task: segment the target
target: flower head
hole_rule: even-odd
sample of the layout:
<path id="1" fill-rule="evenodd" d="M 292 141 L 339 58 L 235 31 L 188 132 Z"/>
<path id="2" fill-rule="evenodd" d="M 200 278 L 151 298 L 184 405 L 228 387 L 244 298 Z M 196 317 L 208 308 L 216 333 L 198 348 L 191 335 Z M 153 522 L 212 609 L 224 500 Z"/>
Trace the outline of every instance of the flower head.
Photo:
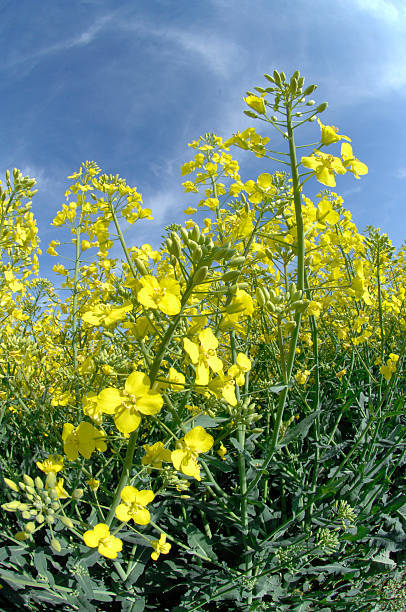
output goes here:
<path id="1" fill-rule="evenodd" d="M 351 142 L 350 138 L 344 135 L 339 135 L 338 130 L 335 126 L 331 126 L 325 125 L 318 118 L 318 123 L 321 129 L 321 143 L 324 145 L 328 145 L 336 142 L 340 140 L 344 139 Z"/>
<path id="2" fill-rule="evenodd" d="M 175 315 L 179 313 L 181 308 L 180 295 L 180 284 L 174 279 L 169 277 L 158 281 L 153 275 L 146 275 L 140 279 L 141 288 L 137 294 L 137 298 L 140 303 L 147 308 L 158 309 L 165 314 L 170 315 Z"/>
<path id="3" fill-rule="evenodd" d="M 58 454 L 50 454 L 43 462 L 37 461 L 36 464 L 39 469 L 45 473 L 53 472 L 56 473 L 60 471 L 64 468 L 64 463 L 63 456 Z"/>
<path id="4" fill-rule="evenodd" d="M 347 170 L 340 159 L 331 155 L 323 153 L 317 150 L 312 156 L 304 157 L 301 158 L 302 164 L 306 167 L 314 171 L 317 180 L 324 185 L 332 187 L 336 186 L 335 178 L 335 174 L 345 174 Z"/>
<path id="5" fill-rule="evenodd" d="M 122 522 L 126 522 L 132 519 L 136 523 L 142 525 L 148 524 L 150 520 L 150 514 L 146 507 L 155 497 L 152 490 L 138 490 L 132 486 L 125 486 L 121 492 L 122 503 L 117 506 L 115 513 L 117 518 Z"/>
<path id="6" fill-rule="evenodd" d="M 122 540 L 110 534 L 109 528 L 105 523 L 100 523 L 95 526 L 93 530 L 88 530 L 83 534 L 83 538 L 86 545 L 91 548 L 95 548 L 98 547 L 98 552 L 102 555 L 113 560 L 117 557 L 117 553 L 121 551 L 123 545 Z"/>
<path id="7" fill-rule="evenodd" d="M 79 454 L 88 460 L 96 449 L 103 452 L 107 449 L 104 432 L 95 428 L 93 425 L 87 422 L 81 422 L 76 428 L 70 423 L 65 423 L 63 427 L 62 437 L 64 444 L 64 451 L 69 460 L 73 461 L 77 459 Z"/>
<path id="8" fill-rule="evenodd" d="M 159 558 L 160 554 L 168 554 L 171 548 L 171 544 L 166 542 L 166 533 L 161 533 L 159 540 L 151 540 L 151 544 L 155 550 L 151 554 L 151 558 L 156 561 Z"/>
<path id="9" fill-rule="evenodd" d="M 129 434 L 137 429 L 141 421 L 141 415 L 153 415 L 159 412 L 163 404 L 163 397 L 158 393 L 151 390 L 149 377 L 142 372 L 135 371 L 130 374 L 125 383 L 125 387 L 123 391 L 110 387 L 105 389 L 98 394 L 98 404 L 103 413 L 114 414 L 114 421 L 118 430 L 125 434 Z"/>
<path id="10" fill-rule="evenodd" d="M 183 474 L 194 477 L 197 481 L 201 481 L 200 472 L 200 467 L 197 462 L 198 454 L 207 452 L 212 448 L 214 441 L 213 437 L 209 434 L 201 426 L 197 426 L 187 432 L 182 440 L 179 441 L 180 448 L 171 453 L 171 459 L 175 469 L 181 471 Z"/>

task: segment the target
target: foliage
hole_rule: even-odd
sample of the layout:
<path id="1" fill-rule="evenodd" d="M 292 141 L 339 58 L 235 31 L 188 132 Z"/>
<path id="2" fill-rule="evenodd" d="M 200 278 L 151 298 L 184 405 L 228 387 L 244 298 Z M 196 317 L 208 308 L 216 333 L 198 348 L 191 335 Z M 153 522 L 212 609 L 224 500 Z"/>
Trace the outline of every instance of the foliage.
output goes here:
<path id="1" fill-rule="evenodd" d="M 191 220 L 167 228 L 160 248 L 129 246 L 125 236 L 132 224 L 153 218 L 137 190 L 118 176 L 103 174 L 95 162 L 85 162 L 74 175 L 53 225 L 71 233 L 74 252 L 71 268 L 57 262 L 53 270 L 64 279 L 59 290 L 38 276 L 38 236 L 30 202 L 35 181 L 14 170 L 0 193 L 1 299 L 3 310 L 0 350 L 2 517 L 0 560 L 3 608 L 41 610 L 236 610 L 375 610 L 403 578 L 406 521 L 404 392 L 406 248 L 395 250 L 388 237 L 372 226 L 360 235 L 341 197 L 325 188 L 313 202 L 304 194 L 304 184 L 313 177 L 326 187 L 335 187 L 336 175 L 351 172 L 357 180 L 369 170 L 353 154 L 350 138 L 317 118 L 328 106 L 308 99 L 317 86 L 304 87 L 304 80 L 297 71 L 290 80 L 277 71 L 265 77 L 271 86 L 246 93 L 247 113 L 281 135 L 286 151 L 270 148 L 270 139 L 249 128 L 225 140 L 210 133 L 190 144 L 195 157 L 182 166 L 184 192 L 197 195 L 198 204 L 184 210 L 189 217 L 202 208 L 209 215 L 200 225 Z M 238 163 L 229 151 L 237 148 L 252 152 L 261 163 L 282 163 L 287 172 L 263 172 L 255 179 L 242 180 Z M 321 141 L 298 161 L 297 130 L 318 119 Z M 122 246 L 123 261 L 110 257 L 116 241 Z M 53 239 L 46 252 L 56 257 L 61 241 Z M 321 150 L 339 143 L 339 157 Z M 390 584 L 376 582 L 381 574 Z"/>

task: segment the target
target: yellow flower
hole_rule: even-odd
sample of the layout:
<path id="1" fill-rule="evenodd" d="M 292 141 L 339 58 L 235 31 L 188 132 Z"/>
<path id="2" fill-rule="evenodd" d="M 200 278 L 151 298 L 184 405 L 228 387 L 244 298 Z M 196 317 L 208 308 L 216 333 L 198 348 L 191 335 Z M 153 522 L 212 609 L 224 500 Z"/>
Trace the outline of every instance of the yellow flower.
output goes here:
<path id="1" fill-rule="evenodd" d="M 94 490 L 94 492 L 98 490 L 100 483 L 101 482 L 97 479 L 92 478 L 88 480 L 87 479 L 86 483 L 93 492 Z"/>
<path id="2" fill-rule="evenodd" d="M 65 479 L 59 478 L 55 486 L 56 491 L 59 499 L 65 499 L 69 497 L 69 493 L 63 488 L 64 480 Z"/>
<path id="3" fill-rule="evenodd" d="M 135 371 L 130 374 L 125 383 L 125 387 L 123 391 L 110 387 L 101 391 L 98 396 L 98 403 L 101 410 L 105 413 L 114 415 L 114 421 L 118 430 L 125 434 L 128 434 L 136 430 L 140 424 L 142 414 L 147 415 L 157 414 L 163 406 L 163 399 L 161 395 L 155 391 L 151 391 L 149 377 L 142 372 Z"/>
<path id="4" fill-rule="evenodd" d="M 360 175 L 364 175 L 368 173 L 368 167 L 353 156 L 352 147 L 347 143 L 342 143 L 341 150 L 341 155 L 343 166 L 351 172 L 352 172 L 355 178 L 359 179 Z"/>
<path id="5" fill-rule="evenodd" d="M 230 375 L 226 376 L 220 371 L 219 375 L 212 379 L 208 384 L 208 391 L 216 396 L 218 399 L 223 398 L 226 402 L 232 406 L 237 406 L 237 401 L 235 393 L 235 382 Z"/>
<path id="6" fill-rule="evenodd" d="M 128 304 L 118 307 L 114 307 L 109 304 L 104 304 L 102 303 L 85 312 L 82 316 L 82 320 L 90 325 L 97 326 L 103 326 L 108 327 L 124 320 L 127 312 L 131 311 L 133 307 L 132 304 Z"/>
<path id="7" fill-rule="evenodd" d="M 296 377 L 295 377 L 298 384 L 302 385 L 306 384 L 306 382 L 310 374 L 310 371 L 308 370 L 305 370 L 297 372 Z"/>
<path id="8" fill-rule="evenodd" d="M 347 372 L 347 370 L 345 369 L 342 370 L 336 373 L 337 378 L 341 381 L 343 377 L 344 377 Z"/>
<path id="9" fill-rule="evenodd" d="M 382 365 L 380 368 L 380 373 L 385 377 L 386 381 L 388 381 L 389 382 L 392 376 L 396 371 L 397 367 L 397 361 L 399 360 L 399 356 L 393 353 L 390 353 L 389 358 L 386 365 Z"/>
<path id="10" fill-rule="evenodd" d="M 94 548 L 98 547 L 98 552 L 102 555 L 113 560 L 117 557 L 117 553 L 121 551 L 123 544 L 121 540 L 110 534 L 109 527 L 103 523 L 99 523 L 91 530 L 86 531 L 83 535 L 84 542 L 89 547 Z"/>
<path id="11" fill-rule="evenodd" d="M 183 340 L 184 344 L 184 348 L 191 360 L 196 366 L 196 377 L 195 384 L 205 386 L 209 383 L 209 373 L 210 369 L 217 373 L 221 372 L 223 367 L 222 361 L 217 357 L 216 350 L 218 346 L 218 341 L 214 334 L 210 328 L 206 328 L 198 334 L 200 344 L 190 341 L 186 336 Z"/>
<path id="12" fill-rule="evenodd" d="M 143 447 L 146 453 L 141 459 L 142 465 L 153 467 L 151 468 L 161 469 L 163 461 L 167 462 L 171 462 L 171 452 L 165 448 L 162 442 L 157 442 L 151 446 L 145 445 Z"/>
<path id="13" fill-rule="evenodd" d="M 227 454 L 227 450 L 225 446 L 224 446 L 222 442 L 220 444 L 219 450 L 218 448 L 217 453 L 223 461 L 224 459 L 225 461 L 225 455 Z"/>
<path id="14" fill-rule="evenodd" d="M 36 464 L 39 469 L 45 473 L 53 472 L 56 473 L 60 471 L 64 468 L 64 461 L 62 455 L 56 454 L 51 454 L 42 462 L 37 461 Z"/>
<path id="15" fill-rule="evenodd" d="M 336 186 L 334 173 L 339 174 L 346 174 L 346 168 L 343 164 L 340 159 L 331 155 L 323 153 L 317 150 L 312 156 L 306 157 L 302 157 L 301 161 L 304 166 L 313 170 L 318 181 L 324 185 L 332 187 Z"/>
<path id="16" fill-rule="evenodd" d="M 118 505 L 115 511 L 116 516 L 121 522 L 126 522 L 132 519 L 136 523 L 142 525 L 148 524 L 150 520 L 150 514 L 146 507 L 151 502 L 152 502 L 155 496 L 152 490 L 138 490 L 132 486 L 125 486 L 121 492 L 122 503 Z"/>
<path id="17" fill-rule="evenodd" d="M 175 315 L 179 313 L 181 308 L 180 295 L 180 285 L 175 279 L 168 277 L 159 281 L 153 276 L 147 275 L 139 279 L 142 287 L 137 293 L 137 299 L 144 307 L 161 310 L 164 314 L 171 315 Z"/>
<path id="18" fill-rule="evenodd" d="M 75 428 L 71 423 L 65 423 L 63 427 L 62 438 L 64 445 L 64 451 L 69 460 L 77 460 L 79 453 L 88 460 L 92 454 L 96 449 L 103 452 L 107 449 L 104 432 L 95 428 L 93 425 L 87 422 L 81 422 L 78 427 Z"/>
<path id="19" fill-rule="evenodd" d="M 236 364 L 234 364 L 229 368 L 228 373 L 235 381 L 238 386 L 244 385 L 245 381 L 245 374 L 251 370 L 251 360 L 243 353 L 238 353 L 236 361 Z"/>
<path id="20" fill-rule="evenodd" d="M 159 558 L 160 554 L 168 554 L 171 548 L 171 544 L 166 542 L 166 533 L 161 533 L 159 540 L 151 540 L 151 544 L 155 550 L 151 553 L 151 557 L 155 562 Z"/>
<path id="21" fill-rule="evenodd" d="M 202 426 L 197 426 L 186 433 L 183 439 L 178 442 L 180 448 L 171 453 L 171 460 L 176 470 L 180 471 L 185 475 L 193 477 L 199 481 L 201 480 L 200 473 L 200 467 L 197 462 L 198 454 L 207 452 L 212 448 L 214 441 L 213 437 L 204 430 Z"/>
<path id="22" fill-rule="evenodd" d="M 338 130 L 335 126 L 331 126 L 325 125 L 318 119 L 318 123 L 321 129 L 321 143 L 324 145 L 328 145 L 336 142 L 342 139 L 349 140 L 347 141 L 352 142 L 350 138 L 344 135 L 339 135 Z"/>
<path id="23" fill-rule="evenodd" d="M 265 103 L 263 97 L 259 97 L 254 95 L 250 95 L 243 99 L 244 100 L 248 106 L 257 112 L 261 114 L 265 114 L 266 110 L 265 107 Z"/>

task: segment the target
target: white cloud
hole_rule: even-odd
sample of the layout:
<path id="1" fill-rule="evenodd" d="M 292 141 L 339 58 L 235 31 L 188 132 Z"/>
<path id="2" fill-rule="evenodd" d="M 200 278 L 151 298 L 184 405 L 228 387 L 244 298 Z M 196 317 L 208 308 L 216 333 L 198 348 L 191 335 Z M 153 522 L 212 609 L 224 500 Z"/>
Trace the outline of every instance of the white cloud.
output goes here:
<path id="1" fill-rule="evenodd" d="M 131 30 L 143 35 L 160 39 L 160 41 L 170 43 L 173 47 L 177 47 L 180 53 L 178 57 L 182 58 L 181 54 L 195 54 L 209 67 L 211 71 L 220 76 L 230 76 L 230 72 L 243 61 L 246 55 L 245 49 L 233 41 L 226 38 L 224 32 L 215 32 L 210 30 L 196 29 L 191 28 L 184 30 L 168 26 L 162 28 L 144 21 L 144 23 L 137 19 L 137 21 L 127 21 L 121 20 L 116 22 L 116 26 L 120 27 L 123 30 Z"/>
<path id="2" fill-rule="evenodd" d="M 360 8 L 382 20 L 382 19 L 394 25 L 399 25 L 399 20 L 406 18 L 406 6 L 397 5 L 390 0 L 355 0 L 355 4 Z"/>

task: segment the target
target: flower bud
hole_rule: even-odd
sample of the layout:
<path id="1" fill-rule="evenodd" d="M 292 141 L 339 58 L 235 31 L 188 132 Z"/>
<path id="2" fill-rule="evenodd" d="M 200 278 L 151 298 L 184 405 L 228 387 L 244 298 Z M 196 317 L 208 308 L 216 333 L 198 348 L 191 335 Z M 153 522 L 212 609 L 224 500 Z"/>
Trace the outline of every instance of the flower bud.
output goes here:
<path id="1" fill-rule="evenodd" d="M 238 270 L 230 270 L 223 274 L 224 275 L 220 279 L 226 282 L 227 281 L 232 281 L 236 279 L 240 275 L 240 271 Z"/>
<path id="2" fill-rule="evenodd" d="M 322 104 L 317 107 L 316 111 L 319 113 L 323 112 L 327 109 L 328 105 L 328 103 L 327 102 L 323 102 Z"/>
<path id="3" fill-rule="evenodd" d="M 27 523 L 26 523 L 25 527 L 25 531 L 30 534 L 34 532 L 36 528 L 35 522 L 31 521 Z"/>
<path id="4" fill-rule="evenodd" d="M 304 95 L 306 96 L 311 94 L 312 93 L 317 89 L 317 85 L 313 85 L 315 84 L 308 86 L 304 91 Z"/>
<path id="5" fill-rule="evenodd" d="M 202 266 L 202 267 L 198 269 L 195 273 L 193 277 L 193 283 L 196 285 L 202 282 L 206 278 L 208 271 L 208 267 L 206 266 Z"/>
<path id="6" fill-rule="evenodd" d="M 48 489 L 55 487 L 56 483 L 56 476 L 55 472 L 50 472 L 47 474 L 46 481 L 46 485 Z"/>
<path id="7" fill-rule="evenodd" d="M 4 478 L 4 481 L 7 486 L 11 489 L 16 492 L 20 492 L 19 491 L 18 487 L 15 482 L 7 478 Z"/>
<path id="8" fill-rule="evenodd" d="M 34 482 L 32 478 L 29 475 L 25 474 L 23 475 L 23 479 L 26 485 L 28 485 L 28 487 L 34 487 Z"/>
<path id="9" fill-rule="evenodd" d="M 53 538 L 50 543 L 51 547 L 57 552 L 60 552 L 61 550 L 61 545 L 59 541 L 55 538 Z"/>
<path id="10" fill-rule="evenodd" d="M 63 523 L 62 524 L 69 528 L 71 528 L 73 527 L 73 523 L 71 519 L 68 517 L 62 516 L 58 516 L 59 520 Z"/>
<path id="11" fill-rule="evenodd" d="M 75 500 L 79 500 L 83 497 L 84 491 L 83 489 L 79 488 L 75 489 L 74 489 L 72 493 L 72 498 Z"/>

